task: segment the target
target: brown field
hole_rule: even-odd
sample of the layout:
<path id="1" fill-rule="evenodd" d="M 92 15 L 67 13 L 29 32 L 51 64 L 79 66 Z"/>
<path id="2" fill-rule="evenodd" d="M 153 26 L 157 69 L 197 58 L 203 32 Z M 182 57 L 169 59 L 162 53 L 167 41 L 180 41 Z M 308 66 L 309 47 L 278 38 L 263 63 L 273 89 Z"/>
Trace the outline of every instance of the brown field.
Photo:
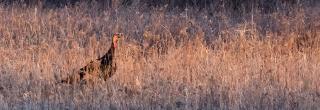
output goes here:
<path id="1" fill-rule="evenodd" d="M 211 16 L 205 11 L 199 13 L 192 11 L 186 11 L 179 14 L 172 12 L 167 12 L 161 9 L 155 9 L 148 12 L 138 11 L 134 8 L 126 8 L 110 11 L 103 11 L 81 4 L 77 6 L 52 9 L 46 9 L 34 7 L 0 6 L 0 109 L 104 109 L 119 110 L 128 109 L 132 110 L 149 109 L 179 109 L 183 110 L 214 109 L 286 109 L 291 110 L 295 109 L 312 110 L 320 109 L 320 16 L 319 7 L 312 8 L 299 8 L 292 10 L 287 16 L 282 12 L 277 12 L 266 14 L 251 13 L 244 17 L 248 19 L 238 23 L 234 23 L 235 19 L 230 18 L 227 13 L 222 13 Z M 82 67 L 92 60 L 101 56 L 109 49 L 111 36 L 115 32 L 123 32 L 125 36 L 120 43 L 116 60 L 118 67 L 117 74 L 107 81 L 98 81 L 93 85 L 79 85 L 57 84 L 56 82 L 69 74 L 75 73 Z M 264 23 L 270 25 L 263 27 Z"/>

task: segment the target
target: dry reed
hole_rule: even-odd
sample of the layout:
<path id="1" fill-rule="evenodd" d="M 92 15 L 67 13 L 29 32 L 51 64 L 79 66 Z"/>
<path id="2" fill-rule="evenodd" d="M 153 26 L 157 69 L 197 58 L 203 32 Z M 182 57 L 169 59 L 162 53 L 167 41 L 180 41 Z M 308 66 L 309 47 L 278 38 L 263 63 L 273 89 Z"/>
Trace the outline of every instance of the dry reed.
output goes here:
<path id="1" fill-rule="evenodd" d="M 258 26 L 259 22 L 245 22 L 235 26 L 223 15 L 216 15 L 223 20 L 219 20 L 217 34 L 208 35 L 209 31 L 214 25 L 213 21 L 207 15 L 202 18 L 192 18 L 192 11 L 189 19 L 182 15 L 168 15 L 160 9 L 150 13 L 146 13 L 128 9 L 123 9 L 118 12 L 111 11 L 95 12 L 84 6 L 77 6 L 71 8 L 49 9 L 6 7 L 0 7 L 0 86 L 0 109 L 138 109 L 274 109 L 320 109 L 320 77 L 319 18 L 318 14 L 311 19 L 305 21 L 306 12 L 297 11 L 295 17 L 282 16 L 282 14 L 264 15 L 276 20 L 274 31 L 269 30 L 264 34 L 259 31 Z M 117 54 L 118 69 L 116 75 L 107 81 L 91 86 L 56 84 L 56 81 L 70 74 L 77 72 L 82 66 L 106 52 L 110 44 L 110 35 L 114 32 L 123 32 L 127 35 L 122 41 Z M 312 25 L 306 26 L 307 21 Z M 261 19 L 258 15 L 256 19 Z"/>

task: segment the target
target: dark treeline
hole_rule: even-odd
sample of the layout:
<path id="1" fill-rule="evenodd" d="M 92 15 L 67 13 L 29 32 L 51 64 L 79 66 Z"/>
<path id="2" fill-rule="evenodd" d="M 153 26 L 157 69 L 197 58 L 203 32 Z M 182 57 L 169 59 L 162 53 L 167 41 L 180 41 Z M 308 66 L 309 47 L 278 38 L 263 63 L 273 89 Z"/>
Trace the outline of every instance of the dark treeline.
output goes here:
<path id="1" fill-rule="evenodd" d="M 36 6 L 41 6 L 44 8 L 59 8 L 67 6 L 73 6 L 81 3 L 90 4 L 94 3 L 95 7 L 99 7 L 101 9 L 108 9 L 116 7 L 139 7 L 140 9 L 149 10 L 153 8 L 165 7 L 167 10 L 171 10 L 176 9 L 181 11 L 187 8 L 192 8 L 198 10 L 212 10 L 217 11 L 224 10 L 240 12 L 248 12 L 252 9 L 259 9 L 261 12 L 268 13 L 276 11 L 280 9 L 301 6 L 310 6 L 319 4 L 319 0 L 89 0 L 33 0 L 0 0 L 0 3 L 7 6 L 14 5 L 21 5 L 29 7 Z"/>

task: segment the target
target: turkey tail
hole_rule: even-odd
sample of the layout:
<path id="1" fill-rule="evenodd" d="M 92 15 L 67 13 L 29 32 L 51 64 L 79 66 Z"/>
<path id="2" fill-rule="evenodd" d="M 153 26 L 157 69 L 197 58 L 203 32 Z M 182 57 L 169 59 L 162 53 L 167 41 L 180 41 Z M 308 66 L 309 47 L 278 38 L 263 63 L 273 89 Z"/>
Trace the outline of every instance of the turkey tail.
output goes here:
<path id="1" fill-rule="evenodd" d="M 57 80 L 56 79 L 56 84 L 70 84 L 70 78 L 68 77 L 63 79 Z"/>
<path id="2" fill-rule="evenodd" d="M 76 82 L 78 78 L 74 75 L 68 75 L 67 77 L 59 80 L 57 80 L 56 84 L 72 84 Z"/>
<path id="3" fill-rule="evenodd" d="M 72 78 L 68 77 L 67 78 L 60 80 L 59 84 L 60 83 L 66 83 L 70 84 L 71 80 L 70 79 Z"/>
<path id="4" fill-rule="evenodd" d="M 61 79 L 61 76 L 58 76 L 58 74 L 54 74 L 54 78 L 56 82 L 54 83 L 56 84 L 65 83 L 65 79 Z"/>

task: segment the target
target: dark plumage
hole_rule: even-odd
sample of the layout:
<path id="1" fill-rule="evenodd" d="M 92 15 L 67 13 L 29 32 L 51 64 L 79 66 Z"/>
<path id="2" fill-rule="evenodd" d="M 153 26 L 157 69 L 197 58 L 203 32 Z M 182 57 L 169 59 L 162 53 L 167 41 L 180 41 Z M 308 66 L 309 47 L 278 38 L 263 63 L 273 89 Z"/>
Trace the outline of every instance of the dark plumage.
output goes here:
<path id="1" fill-rule="evenodd" d="M 124 36 L 121 34 L 114 34 L 112 38 L 112 41 L 111 46 L 107 53 L 101 57 L 91 62 L 82 68 L 80 69 L 79 73 L 72 75 L 61 81 L 64 83 L 70 83 L 70 84 L 74 83 L 78 83 L 78 82 L 82 83 L 93 82 L 93 81 L 98 79 L 102 79 L 105 81 L 109 78 L 113 76 L 115 74 L 117 67 L 117 66 L 114 60 L 115 60 L 115 52 L 118 45 L 118 41 L 121 36 Z"/>
<path id="2" fill-rule="evenodd" d="M 116 63 L 114 62 L 115 52 L 116 47 L 117 49 L 117 44 L 119 36 L 118 34 L 117 34 L 113 36 L 111 47 L 105 55 L 100 58 L 96 59 L 100 62 L 100 68 L 101 72 L 99 76 L 101 78 L 105 80 L 105 81 L 109 78 L 115 74 L 117 67 Z"/>

